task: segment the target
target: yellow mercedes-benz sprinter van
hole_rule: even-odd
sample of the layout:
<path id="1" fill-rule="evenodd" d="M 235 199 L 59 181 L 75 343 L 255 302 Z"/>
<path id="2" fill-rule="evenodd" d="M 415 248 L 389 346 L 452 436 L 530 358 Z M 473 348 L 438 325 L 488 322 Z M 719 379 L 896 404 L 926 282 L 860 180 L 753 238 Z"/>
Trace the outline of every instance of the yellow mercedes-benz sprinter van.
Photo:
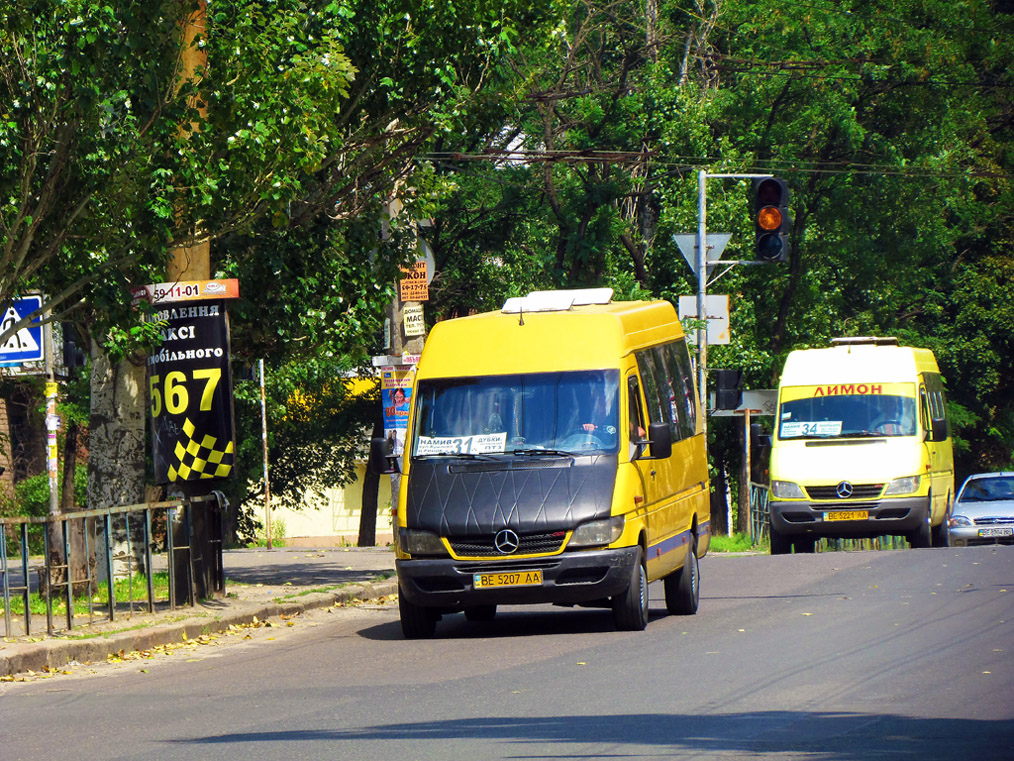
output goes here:
<path id="1" fill-rule="evenodd" d="M 700 407 L 684 333 L 669 302 L 611 302 L 611 288 L 577 291 L 545 291 L 507 300 L 502 310 L 438 323 L 428 337 L 415 375 L 397 508 L 396 562 L 402 627 L 406 638 L 431 636 L 441 615 L 462 611 L 469 620 L 491 620 L 499 605 L 533 603 L 611 607 L 617 628 L 639 631 L 648 623 L 648 581 L 664 578 L 667 610 L 681 614 L 696 613 L 699 600 L 699 561 L 710 544 L 709 486 Z M 397 466 L 380 439 L 374 441 L 370 460 L 376 471 Z"/>
<path id="2" fill-rule="evenodd" d="M 860 337 L 833 339 L 831 347 L 790 352 L 779 384 L 777 417 L 771 449 L 769 502 L 771 553 L 812 552 L 817 537 L 865 538 L 886 535 L 904 535 L 914 547 L 927 547 L 944 542 L 944 525 L 954 491 L 952 449 L 948 427 L 943 382 L 931 350 L 899 346 L 895 338 Z"/>

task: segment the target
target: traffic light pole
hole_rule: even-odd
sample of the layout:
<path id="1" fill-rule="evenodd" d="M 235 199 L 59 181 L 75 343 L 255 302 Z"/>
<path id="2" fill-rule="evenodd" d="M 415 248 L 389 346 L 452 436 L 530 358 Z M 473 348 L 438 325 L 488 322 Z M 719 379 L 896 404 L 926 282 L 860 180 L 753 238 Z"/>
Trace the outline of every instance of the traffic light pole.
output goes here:
<path id="1" fill-rule="evenodd" d="M 698 366 L 698 384 L 702 407 L 705 413 L 702 417 L 703 433 L 707 436 L 708 424 L 707 416 L 708 402 L 707 379 L 707 316 L 705 310 L 707 290 L 707 264 L 706 181 L 710 178 L 751 179 L 772 177 L 770 174 L 731 174 L 723 173 L 709 174 L 702 168 L 698 175 L 698 227 L 696 253 L 696 266 L 698 281 L 697 306 L 698 325 L 697 332 Z M 730 261 L 725 264 L 759 264 L 768 262 L 740 261 Z"/>

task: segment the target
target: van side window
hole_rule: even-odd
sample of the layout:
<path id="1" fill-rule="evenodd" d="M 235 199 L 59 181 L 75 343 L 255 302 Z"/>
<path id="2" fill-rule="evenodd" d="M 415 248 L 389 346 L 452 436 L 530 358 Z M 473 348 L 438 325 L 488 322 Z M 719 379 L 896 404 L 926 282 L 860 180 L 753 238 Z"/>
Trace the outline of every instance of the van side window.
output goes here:
<path id="1" fill-rule="evenodd" d="M 697 413 L 691 365 L 685 342 L 680 341 L 636 352 L 636 357 L 644 388 L 649 421 L 669 423 L 671 437 L 674 442 L 694 436 L 697 430 Z"/>
<path id="2" fill-rule="evenodd" d="M 673 376 L 675 382 L 677 378 L 682 392 L 684 405 L 686 409 L 684 438 L 695 435 L 697 431 L 697 403 L 693 369 L 691 363 L 687 345 L 685 341 L 679 341 L 667 346 L 674 358 L 676 367 Z"/>
<path id="3" fill-rule="evenodd" d="M 946 413 L 946 399 L 941 375 L 937 373 L 925 373 L 924 378 L 925 385 L 922 391 L 923 399 L 930 418 L 926 423 L 926 430 L 932 430 L 932 420 L 945 421 L 947 434 L 949 436 L 949 424 Z M 930 440 L 939 440 L 934 438 Z"/>
<path id="4" fill-rule="evenodd" d="M 630 444 L 629 448 L 631 461 L 638 456 L 638 446 L 632 442 L 646 439 L 646 434 L 637 378 L 632 376 L 628 380 L 628 406 L 629 436 Z"/>
<path id="5" fill-rule="evenodd" d="M 674 391 L 671 386 L 666 370 L 666 366 L 661 347 L 655 347 L 635 353 L 645 393 L 647 418 L 650 423 L 665 423 L 669 425 L 672 439 L 677 441 L 680 437 L 678 415 L 674 417 Z"/>

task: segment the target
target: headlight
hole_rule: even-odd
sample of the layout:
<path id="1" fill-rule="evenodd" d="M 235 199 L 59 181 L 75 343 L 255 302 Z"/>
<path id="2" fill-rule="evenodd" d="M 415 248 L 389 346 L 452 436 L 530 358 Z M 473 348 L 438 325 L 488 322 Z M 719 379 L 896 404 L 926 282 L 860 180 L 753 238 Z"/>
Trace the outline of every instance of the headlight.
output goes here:
<path id="1" fill-rule="evenodd" d="M 918 490 L 920 483 L 920 476 L 914 476 L 891 480 L 883 494 L 885 496 L 904 494 L 909 494 Z"/>
<path id="2" fill-rule="evenodd" d="M 401 550 L 411 555 L 447 555 L 446 549 L 438 535 L 428 531 L 405 529 L 400 529 L 400 542 Z"/>
<path id="3" fill-rule="evenodd" d="M 774 480 L 771 484 L 771 491 L 773 496 L 779 499 L 803 499 L 805 496 L 800 486 L 793 482 Z"/>
<path id="4" fill-rule="evenodd" d="M 623 531 L 625 520 L 623 516 L 617 516 L 608 519 L 598 520 L 582 524 L 574 531 L 568 546 L 574 547 L 606 545 L 618 540 Z"/>
<path id="5" fill-rule="evenodd" d="M 966 516 L 962 515 L 954 515 L 949 518 L 948 523 L 949 527 L 965 527 L 972 526 L 973 522 Z"/>

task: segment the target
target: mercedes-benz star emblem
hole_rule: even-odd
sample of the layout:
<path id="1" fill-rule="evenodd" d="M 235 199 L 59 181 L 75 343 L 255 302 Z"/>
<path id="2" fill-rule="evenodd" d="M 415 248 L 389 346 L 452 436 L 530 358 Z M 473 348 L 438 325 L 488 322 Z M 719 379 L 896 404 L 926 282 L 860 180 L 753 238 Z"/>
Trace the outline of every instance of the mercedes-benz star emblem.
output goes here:
<path id="1" fill-rule="evenodd" d="M 853 485 L 847 481 L 842 481 L 837 485 L 836 490 L 837 495 L 839 498 L 846 499 L 852 496 L 853 492 Z"/>
<path id="2" fill-rule="evenodd" d="M 494 546 L 501 554 L 510 554 L 516 552 L 519 547 L 520 541 L 517 533 L 509 529 L 505 529 L 498 532 L 494 539 Z"/>

